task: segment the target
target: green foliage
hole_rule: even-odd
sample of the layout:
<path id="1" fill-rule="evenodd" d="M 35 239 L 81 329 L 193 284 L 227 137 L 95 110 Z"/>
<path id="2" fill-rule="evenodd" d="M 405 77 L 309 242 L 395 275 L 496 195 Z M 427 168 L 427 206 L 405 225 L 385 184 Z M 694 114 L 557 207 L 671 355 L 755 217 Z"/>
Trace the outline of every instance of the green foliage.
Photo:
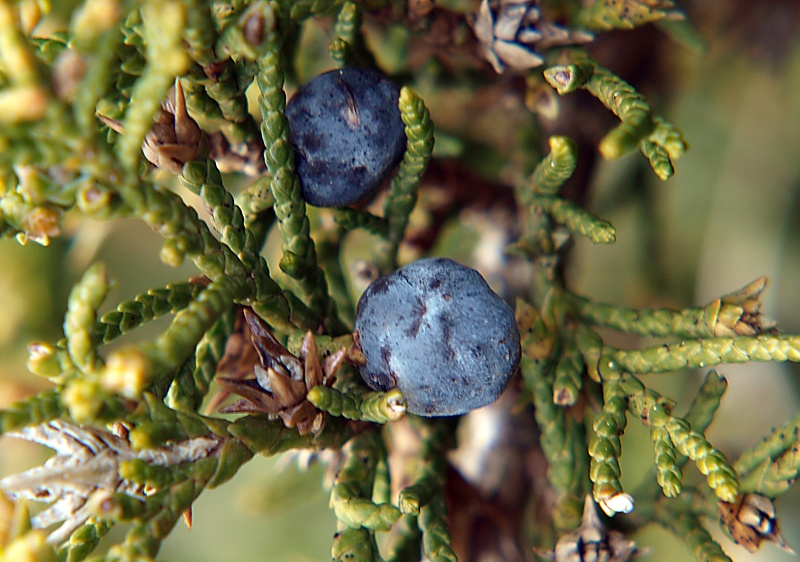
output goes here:
<path id="1" fill-rule="evenodd" d="M 171 267 L 190 261 L 197 275 L 122 299 L 114 293 L 115 269 L 91 258 L 68 294 L 61 336 L 28 347 L 28 368 L 49 386 L 0 408 L 0 433 L 41 443 L 57 451 L 46 466 L 0 479 L 0 490 L 17 502 L 13 518 L 0 511 L 0 556 L 10 560 L 154 560 L 167 536 L 206 490 L 226 483 L 250 458 L 303 450 L 330 463 L 330 506 L 338 522 L 332 541 L 333 560 L 453 560 L 471 553 L 477 521 L 492 523 L 498 537 L 488 554 L 552 552 L 557 561 L 577 559 L 568 543 L 578 530 L 594 533 L 599 549 L 621 540 L 627 548 L 600 553 L 619 561 L 636 550 L 625 536 L 653 524 L 671 531 L 700 560 L 729 560 L 703 519 L 721 512 L 723 527 L 734 541 L 754 550 L 763 540 L 784 547 L 773 501 L 789 491 L 800 473 L 800 418 L 794 417 L 731 461 L 706 434 L 728 386 L 724 377 L 711 371 L 685 411 L 642 376 L 749 362 L 800 362 L 800 335 L 780 333 L 761 313 L 762 278 L 701 308 L 636 308 L 604 303 L 576 293 L 568 265 L 573 238 L 608 246 L 625 232 L 586 208 L 593 159 L 584 153 L 587 135 L 569 122 L 587 121 L 580 104 L 556 99 L 584 89 L 620 121 L 596 136 L 600 155 L 611 160 L 639 150 L 632 161 L 667 181 L 688 146 L 681 133 L 630 83 L 588 56 L 586 29 L 597 33 L 683 19 L 670 1 L 618 0 L 530 2 L 525 29 L 506 3 L 481 3 L 482 20 L 471 2 L 296 0 L 86 0 L 55 6 L 40 0 L 0 1 L 0 234 L 58 252 L 63 238 L 76 244 L 95 222 L 132 219 L 163 237 L 158 258 Z M 354 374 L 361 358 L 351 323 L 358 296 L 373 277 L 430 254 L 456 254 L 485 270 L 487 279 L 516 304 L 522 349 L 519 376 L 482 422 L 497 441 L 487 450 L 470 451 L 466 420 L 409 417 L 400 391 L 372 392 Z M 398 103 L 407 139 L 405 154 L 386 189 L 373 200 L 346 209 L 315 209 L 303 201 L 285 111 L 287 94 L 313 71 L 350 65 L 377 66 L 401 87 Z M 652 470 L 636 488 L 623 475 L 626 429 L 637 422 L 646 427 L 652 447 Z M 264 408 L 219 409 L 229 396 L 215 381 L 218 369 L 249 401 Z M 627 517 L 617 531 L 588 516 L 582 505 L 589 495 L 608 516 Z M 608 331 L 659 339 L 617 347 Z M 101 540 L 119 523 L 129 524 L 122 539 L 101 549 Z M 31 519 L 24 500 L 48 500 L 51 506 Z M 495 77 L 485 57 L 522 76 Z M 241 321 L 251 311 L 265 323 L 261 325 Z M 487 466 L 494 460 L 504 467 L 499 476 Z M 705 481 L 684 468 L 690 460 Z"/>

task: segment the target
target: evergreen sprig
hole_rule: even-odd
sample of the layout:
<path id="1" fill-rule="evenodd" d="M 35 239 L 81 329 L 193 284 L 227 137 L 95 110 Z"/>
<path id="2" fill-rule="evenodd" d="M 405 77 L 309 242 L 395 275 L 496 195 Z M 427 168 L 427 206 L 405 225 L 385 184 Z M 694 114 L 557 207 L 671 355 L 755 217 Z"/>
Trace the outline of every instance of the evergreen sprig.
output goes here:
<path id="1" fill-rule="evenodd" d="M 126 112 L 123 127 L 125 132 L 117 146 L 117 155 L 125 170 L 132 171 L 140 160 L 141 146 L 165 95 L 177 76 L 181 75 L 188 70 L 189 58 L 183 46 L 183 32 L 187 16 L 186 7 L 176 0 L 169 0 L 161 3 L 147 2 L 141 7 L 144 26 L 144 37 L 147 64 L 142 75 L 136 82 L 131 93 L 131 104 Z"/>
<path id="2" fill-rule="evenodd" d="M 389 246 L 384 267 L 390 270 L 397 266 L 397 253 L 399 245 L 404 236 L 411 212 L 416 204 L 422 175 L 426 169 L 432 155 L 434 144 L 434 131 L 429 112 L 421 98 L 410 88 L 406 86 L 401 89 L 399 100 L 399 106 L 401 117 L 405 125 L 405 133 L 407 140 L 406 151 L 397 173 L 391 181 L 389 195 L 384 206 L 384 216 L 387 222 Z"/>
<path id="3" fill-rule="evenodd" d="M 340 522 L 351 528 L 388 531 L 401 514 L 397 507 L 387 503 L 377 504 L 371 500 L 378 459 L 383 446 L 379 441 L 379 433 L 375 430 L 369 430 L 351 439 L 343 450 L 345 458 L 336 478 L 331 494 L 330 504 Z"/>
<path id="4" fill-rule="evenodd" d="M 670 0 L 596 0 L 580 12 L 577 19 L 580 24 L 592 30 L 603 31 L 614 29 L 628 29 L 659 21 L 665 18 L 678 18 L 682 17 L 678 11 L 674 9 L 674 3 Z"/>
<path id="5" fill-rule="evenodd" d="M 281 58 L 281 38 L 278 29 L 265 29 L 259 46 L 257 83 L 261 94 L 259 101 L 262 117 L 261 129 L 265 147 L 264 157 L 271 176 L 270 189 L 274 198 L 274 208 L 283 242 L 283 256 L 281 260 L 281 269 L 297 281 L 304 301 L 308 303 L 311 309 L 326 316 L 330 304 L 325 278 L 317 264 L 315 244 L 310 235 L 310 225 L 305 210 L 305 201 L 301 198 L 300 183 L 295 173 L 294 150 L 289 142 L 288 122 L 284 113 L 286 98 L 283 88 L 284 76 Z M 267 15 L 255 14 L 251 17 L 264 17 L 264 25 L 269 25 Z M 261 208 L 252 208 L 252 212 L 259 212 Z M 298 7 L 298 3 L 292 7 L 292 13 Z"/>
<path id="6" fill-rule="evenodd" d="M 307 398 L 314 406 L 335 416 L 342 416 L 350 420 L 365 421 L 383 424 L 400 419 L 404 415 L 406 408 L 406 402 L 400 391 L 396 389 L 388 392 L 370 392 L 362 394 L 353 392 L 345 393 L 330 387 L 317 386 L 309 391 Z"/>
<path id="7" fill-rule="evenodd" d="M 686 308 L 681 310 L 634 308 L 601 303 L 568 293 L 563 296 L 582 318 L 590 324 L 612 328 L 622 332 L 654 337 L 711 338 L 722 336 L 754 335 L 769 329 L 772 325 L 760 316 L 760 295 L 766 287 L 766 279 L 761 277 L 738 291 L 714 300 L 703 308 Z"/>
<path id="8" fill-rule="evenodd" d="M 146 323 L 166 315 L 184 309 L 197 295 L 203 288 L 202 284 L 187 282 L 168 285 L 163 288 L 151 289 L 117 305 L 116 310 L 104 314 L 99 320 L 94 329 L 103 343 L 109 343 L 117 338 L 138 328 Z"/>
<path id="9" fill-rule="evenodd" d="M 773 429 L 771 433 L 755 445 L 742 453 L 733 466 L 741 481 L 742 490 L 746 492 L 755 492 L 770 498 L 775 498 L 786 492 L 795 481 L 800 473 L 800 416 L 796 416 L 793 420 L 780 427 Z"/>
<path id="10" fill-rule="evenodd" d="M 343 2 L 335 20 L 333 30 L 335 39 L 331 43 L 329 50 L 332 57 L 339 68 L 351 65 L 355 60 L 354 47 L 359 40 L 360 29 L 362 21 L 362 15 L 361 10 L 357 3 L 350 1 Z"/>
<path id="11" fill-rule="evenodd" d="M 682 369 L 712 367 L 725 363 L 744 363 L 752 361 L 800 362 L 800 337 L 793 335 L 777 335 L 765 334 L 760 336 L 729 338 L 712 338 L 668 344 L 635 350 L 623 350 L 607 349 L 611 359 L 625 371 L 642 374 L 672 372 Z"/>
<path id="12" fill-rule="evenodd" d="M 590 437 L 589 452 L 591 459 L 589 476 L 593 484 L 593 495 L 595 500 L 607 514 L 630 511 L 632 507 L 630 497 L 624 492 L 619 479 L 621 474 L 619 459 L 622 452 L 620 438 L 626 427 L 627 396 L 625 390 L 619 381 L 608 381 L 603 384 L 603 406 L 592 426 L 593 433 Z"/>
<path id="13" fill-rule="evenodd" d="M 660 179 L 667 180 L 674 172 L 673 162 L 684 153 L 687 146 L 678 130 L 662 118 L 652 114 L 650 107 L 645 98 L 628 83 L 584 56 L 572 64 L 551 66 L 544 71 L 544 78 L 561 96 L 581 88 L 586 89 L 620 119 L 620 124 L 609 132 L 600 142 L 599 149 L 604 158 L 616 158 L 639 147 L 649 159 L 652 167 Z"/>
<path id="14" fill-rule="evenodd" d="M 655 520 L 682 540 L 690 550 L 698 562 L 732 562 L 719 545 L 704 527 L 699 518 L 688 509 L 680 509 L 676 507 L 667 507 L 665 503 L 663 508 L 656 513 Z"/>
<path id="15" fill-rule="evenodd" d="M 94 264 L 85 273 L 82 279 L 76 284 L 71 293 L 68 303 L 68 308 L 64 323 L 64 334 L 67 340 L 67 350 L 74 365 L 83 373 L 93 373 L 98 366 L 97 347 L 95 328 L 97 320 L 97 311 L 103 303 L 110 288 L 105 269 L 102 264 Z"/>

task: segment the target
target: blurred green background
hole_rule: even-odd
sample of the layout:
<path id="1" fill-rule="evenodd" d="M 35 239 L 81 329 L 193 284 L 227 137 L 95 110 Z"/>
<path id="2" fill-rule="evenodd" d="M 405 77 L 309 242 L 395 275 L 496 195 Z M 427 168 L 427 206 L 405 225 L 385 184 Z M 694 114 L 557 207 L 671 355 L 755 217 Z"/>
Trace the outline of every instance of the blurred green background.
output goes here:
<path id="1" fill-rule="evenodd" d="M 698 306 L 766 274 L 771 282 L 764 299 L 765 312 L 786 333 L 800 333 L 800 118 L 800 43 L 795 30 L 786 31 L 784 19 L 797 19 L 796 2 L 769 2 L 773 20 L 758 20 L 748 9 L 734 28 L 725 30 L 725 16 L 737 10 L 716 1 L 697 7 L 706 51 L 698 52 L 663 35 L 669 55 L 668 93 L 655 104 L 685 135 L 691 148 L 678 164 L 676 177 L 662 184 L 649 172 L 640 153 L 600 164 L 591 191 L 590 209 L 616 225 L 617 244 L 597 247 L 584 240 L 577 241 L 569 263 L 568 278 L 575 291 L 599 300 L 633 306 Z M 66 236 L 43 248 L 3 239 L 0 248 L 0 407 L 47 386 L 25 370 L 26 346 L 30 341 L 58 339 L 70 287 L 90 263 L 101 259 L 118 285 L 108 299 L 108 308 L 147 289 L 186 279 L 196 272 L 189 264 L 175 271 L 157 262 L 161 239 L 137 221 L 91 222 L 69 217 Z M 328 560 L 335 519 L 327 507 L 320 466 L 301 474 L 290 461 L 279 469 L 275 459 L 255 459 L 223 488 L 202 494 L 194 509 L 194 530 L 180 526 L 166 542 L 158 558 L 175 562 L 231 560 L 266 561 Z M 731 383 L 709 435 L 711 442 L 731 457 L 798 412 L 800 369 L 796 364 L 754 364 L 719 369 Z M 623 442 L 623 483 L 632 489 L 652 464 L 652 447 L 643 428 L 632 422 Z M 5 475 L 40 463 L 46 453 L 41 448 L 0 439 L 0 474 Z M 665 532 L 653 528 L 638 535 L 639 545 L 651 547 L 650 562 L 693 560 L 691 554 Z M 645 378 L 645 382 L 678 399 L 685 408 L 700 381 L 700 372 Z M 800 550 L 800 491 L 796 488 L 776 502 L 785 539 Z M 753 556 L 720 537 L 729 555 L 736 561 L 788 561 L 796 558 L 769 545 Z M 149 338 L 164 328 L 164 319 L 132 337 Z M 627 339 L 625 346 L 646 344 Z M 778 41 L 780 32 L 790 40 Z"/>

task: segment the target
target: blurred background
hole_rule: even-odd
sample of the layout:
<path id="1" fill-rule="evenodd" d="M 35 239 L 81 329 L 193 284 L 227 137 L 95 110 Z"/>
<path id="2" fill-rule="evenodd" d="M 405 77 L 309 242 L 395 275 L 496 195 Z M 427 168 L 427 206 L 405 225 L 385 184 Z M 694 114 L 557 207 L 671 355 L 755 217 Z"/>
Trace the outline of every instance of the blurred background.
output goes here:
<path id="1" fill-rule="evenodd" d="M 676 175 L 665 184 L 656 179 L 639 153 L 611 162 L 596 162 L 585 198 L 590 209 L 616 226 L 617 243 L 598 247 L 585 240 L 576 241 L 568 266 L 569 285 L 579 293 L 606 302 L 645 307 L 701 305 L 765 275 L 771 280 L 764 298 L 765 313 L 785 333 L 800 333 L 800 2 L 793 0 L 699 0 L 680 3 L 696 27 L 694 35 L 684 27 L 650 26 L 631 32 L 606 34 L 588 48 L 593 57 L 642 91 L 655 108 L 682 130 L 691 148 L 678 163 Z M 0 408 L 48 385 L 26 371 L 27 345 L 35 340 L 58 340 L 69 290 L 89 264 L 104 261 L 117 286 L 108 299 L 108 308 L 145 290 L 185 279 L 196 273 L 191 265 L 172 270 L 157 260 L 161 239 L 138 221 L 97 222 L 69 216 L 66 235 L 45 248 L 2 239 L 0 249 Z M 158 559 L 180 562 L 281 560 L 285 561 L 328 560 L 335 523 L 319 466 L 302 473 L 291 460 L 258 458 L 249 463 L 238 476 L 220 489 L 204 493 L 195 505 L 193 532 L 179 526 L 165 544 Z M 800 367 L 796 364 L 755 364 L 719 368 L 731 384 L 708 435 L 712 443 L 732 458 L 799 411 Z M 623 484 L 632 489 L 652 464 L 652 447 L 644 429 L 632 422 L 623 441 Z M 36 446 L 0 438 L 0 476 L 20 471 L 42 462 L 49 452 Z M 650 547 L 650 562 L 693 560 L 691 553 L 666 532 L 652 527 L 636 536 L 639 546 Z M 646 383 L 677 399 L 685 409 L 699 384 L 702 372 L 644 377 Z M 800 491 L 796 488 L 776 502 L 784 536 L 789 545 L 800 551 Z M 788 561 L 796 558 L 767 544 L 753 556 L 713 531 L 731 557 L 738 561 Z M 122 340 L 126 342 L 152 337 L 165 328 L 166 318 Z M 595 99 L 584 102 L 596 113 L 605 111 Z M 582 153 L 580 157 L 595 162 L 595 154 Z M 622 343 L 633 346 L 647 343 L 628 340 Z"/>

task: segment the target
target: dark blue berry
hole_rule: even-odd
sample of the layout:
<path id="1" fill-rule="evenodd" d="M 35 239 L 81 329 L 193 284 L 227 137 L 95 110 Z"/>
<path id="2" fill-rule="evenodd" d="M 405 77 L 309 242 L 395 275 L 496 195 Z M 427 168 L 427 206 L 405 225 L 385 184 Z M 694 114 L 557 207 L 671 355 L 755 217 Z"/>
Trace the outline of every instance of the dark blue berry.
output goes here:
<path id="1" fill-rule="evenodd" d="M 312 205 L 326 207 L 343 207 L 369 197 L 382 185 L 403 157 L 406 139 L 398 105 L 399 89 L 373 69 L 346 68 L 321 74 L 299 89 L 287 104 L 286 114 L 290 127 L 290 141 L 296 152 L 296 169 L 300 180 L 303 198 Z"/>
<path id="2" fill-rule="evenodd" d="M 366 289 L 358 304 L 355 326 L 366 363 L 358 368 L 366 384 L 374 390 L 386 391 L 398 387 L 407 399 L 409 412 L 425 416 L 458 415 L 491 403 L 498 398 L 517 369 L 520 358 L 520 337 L 513 311 L 488 285 L 477 271 L 445 258 L 431 258 L 415 262 L 375 281 Z"/>

